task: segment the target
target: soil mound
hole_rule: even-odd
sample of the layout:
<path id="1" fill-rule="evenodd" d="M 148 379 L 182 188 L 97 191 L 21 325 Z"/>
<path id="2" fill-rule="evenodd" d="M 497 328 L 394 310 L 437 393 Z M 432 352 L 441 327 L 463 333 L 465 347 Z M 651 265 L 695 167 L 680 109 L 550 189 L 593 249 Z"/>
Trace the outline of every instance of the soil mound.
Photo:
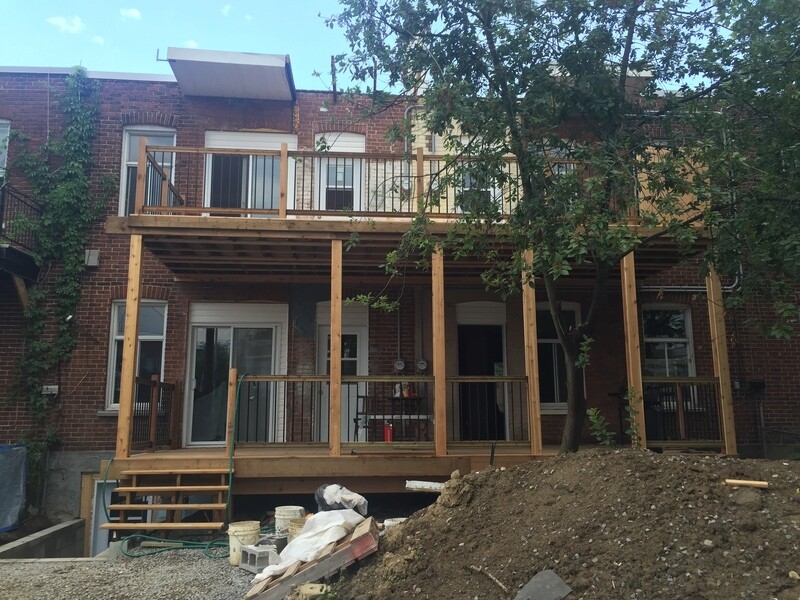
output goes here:
<path id="1" fill-rule="evenodd" d="M 798 552 L 800 515 L 800 462 L 748 460 L 689 455 L 665 455 L 629 449 L 625 450 L 589 450 L 508 468 L 493 468 L 463 476 L 453 475 L 436 503 L 386 531 L 379 550 L 336 585 L 339 600 L 404 598 L 455 599 L 512 599 L 524 584 L 543 569 L 553 569 L 574 591 L 570 598 L 730 600 L 736 598 L 791 600 L 800 599 L 800 556 Z M 769 481 L 768 489 L 725 486 L 725 478 Z"/>

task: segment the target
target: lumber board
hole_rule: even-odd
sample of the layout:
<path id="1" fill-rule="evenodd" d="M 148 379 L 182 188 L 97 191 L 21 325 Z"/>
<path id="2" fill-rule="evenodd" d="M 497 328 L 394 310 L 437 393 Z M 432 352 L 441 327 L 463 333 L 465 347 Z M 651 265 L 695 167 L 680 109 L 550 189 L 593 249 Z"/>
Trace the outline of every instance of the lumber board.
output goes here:
<path id="1" fill-rule="evenodd" d="M 115 523 L 107 523 L 100 525 L 101 529 L 116 530 L 221 530 L 224 525 L 224 522 L 126 522 L 117 522 Z"/>
<path id="2" fill-rule="evenodd" d="M 369 517 L 363 521 L 354 529 L 353 533 L 338 542 L 329 544 L 317 560 L 305 563 L 295 563 L 281 576 L 267 579 L 256 584 L 245 596 L 245 600 L 281 600 L 297 586 L 331 575 L 354 562 L 375 552 L 378 547 L 378 532 L 373 518 Z"/>
<path id="3" fill-rule="evenodd" d="M 179 468 L 157 469 L 126 469 L 121 472 L 121 476 L 136 475 L 211 475 L 222 474 L 226 475 L 230 472 L 228 468 L 211 468 L 207 469 L 199 468 Z"/>
<path id="4" fill-rule="evenodd" d="M 209 492 L 228 491 L 228 485 L 188 485 L 182 486 L 178 485 L 162 486 L 147 486 L 125 486 L 117 487 L 114 491 L 121 493 L 139 493 L 146 492 L 158 495 L 159 493 L 176 492 Z"/>
<path id="5" fill-rule="evenodd" d="M 769 483 L 765 481 L 751 480 L 725 479 L 725 485 L 740 487 L 744 487 L 767 488 L 769 485 Z"/>
<path id="6" fill-rule="evenodd" d="M 165 504 L 113 504 L 106 507 L 110 510 L 124 510 L 131 511 L 154 510 L 164 510 L 168 511 L 175 510 L 179 511 L 196 510 L 223 510 L 227 507 L 225 503 L 210 503 L 188 504 Z"/>

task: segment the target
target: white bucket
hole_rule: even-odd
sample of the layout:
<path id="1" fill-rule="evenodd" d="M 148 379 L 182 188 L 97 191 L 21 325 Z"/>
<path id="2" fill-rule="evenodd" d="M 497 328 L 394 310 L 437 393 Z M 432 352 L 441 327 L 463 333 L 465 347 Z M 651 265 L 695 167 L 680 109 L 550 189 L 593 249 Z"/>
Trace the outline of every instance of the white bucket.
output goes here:
<path id="1" fill-rule="evenodd" d="M 290 542 L 299 535 L 302 531 L 306 523 L 306 519 L 302 518 L 297 518 L 291 520 L 288 525 L 288 541 Z"/>
<path id="2" fill-rule="evenodd" d="M 276 534 L 288 533 L 288 527 L 291 520 L 305 517 L 305 509 L 300 506 L 278 506 L 275 510 L 275 528 Z"/>
<path id="3" fill-rule="evenodd" d="M 250 545 L 255 544 L 259 541 L 260 525 L 260 521 L 243 521 L 230 523 L 228 528 L 229 542 L 229 560 L 231 565 L 235 566 L 239 566 L 241 559 L 241 549 L 243 545 Z"/>

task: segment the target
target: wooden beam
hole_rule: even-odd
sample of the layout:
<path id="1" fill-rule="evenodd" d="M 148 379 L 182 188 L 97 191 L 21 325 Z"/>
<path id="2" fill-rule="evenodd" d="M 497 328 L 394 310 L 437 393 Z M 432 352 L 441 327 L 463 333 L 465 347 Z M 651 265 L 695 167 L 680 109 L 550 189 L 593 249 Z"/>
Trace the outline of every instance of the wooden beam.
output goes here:
<path id="1" fill-rule="evenodd" d="M 523 278 L 522 289 L 525 365 L 527 380 L 527 395 L 529 431 L 532 456 L 541 455 L 542 451 L 541 425 L 540 386 L 540 380 L 538 366 L 538 338 L 536 314 L 536 304 L 535 289 L 532 282 L 526 283 Z M 524 257 L 527 266 L 531 266 L 533 259 L 532 250 L 526 250 Z"/>
<path id="2" fill-rule="evenodd" d="M 329 428 L 329 448 L 331 456 L 339 456 L 341 452 L 341 352 L 342 318 L 342 252 L 343 245 L 341 240 L 332 240 L 331 246 L 330 329 L 330 382 L 329 387 L 330 393 Z"/>
<path id="3" fill-rule="evenodd" d="M 435 452 L 436 456 L 447 456 L 447 409 L 446 405 L 447 397 L 445 337 L 444 271 L 442 248 L 438 246 L 431 256 L 432 278 L 432 330 L 433 352 L 434 398 L 434 430 Z"/>
<path id="4" fill-rule="evenodd" d="M 13 280 L 16 291 L 21 304 L 23 309 L 27 310 L 29 303 L 29 299 L 28 290 L 24 279 L 16 275 L 13 275 Z"/>
<path id="5" fill-rule="evenodd" d="M 138 155 L 136 182 L 135 205 L 134 214 L 140 215 L 143 211 L 145 193 L 146 179 L 146 174 L 147 158 L 146 153 L 147 137 L 142 137 L 139 142 Z"/>
<path id="6" fill-rule="evenodd" d="M 726 454 L 733 456 L 738 454 L 735 428 L 731 382 L 724 311 L 724 301 L 719 277 L 715 271 L 711 271 L 706 279 L 707 303 L 709 316 L 714 373 L 719 381 L 721 412 L 721 429 Z"/>
<path id="7" fill-rule="evenodd" d="M 138 346 L 138 329 L 141 294 L 142 250 L 142 235 L 131 235 L 128 268 L 128 275 L 126 300 L 122 363 L 121 368 L 120 391 L 116 449 L 115 458 L 127 458 L 130 454 L 132 430 L 132 416 L 136 387 L 136 370 Z"/>
<path id="8" fill-rule="evenodd" d="M 279 206 L 278 219 L 286 219 L 288 199 L 288 145 L 285 143 L 281 143 L 279 187 Z"/>
<path id="9" fill-rule="evenodd" d="M 234 435 L 236 412 L 236 392 L 237 388 L 238 372 L 236 368 L 231 368 L 229 372 L 227 399 L 226 424 L 226 455 L 231 457 L 235 442 Z"/>
<path id="10" fill-rule="evenodd" d="M 628 390 L 634 390 L 635 400 L 633 404 L 635 411 L 634 421 L 641 447 L 647 447 L 646 437 L 641 360 L 641 349 L 639 329 L 639 316 L 636 284 L 635 261 L 633 251 L 624 257 L 621 262 L 621 277 L 626 360 L 627 380 Z"/>

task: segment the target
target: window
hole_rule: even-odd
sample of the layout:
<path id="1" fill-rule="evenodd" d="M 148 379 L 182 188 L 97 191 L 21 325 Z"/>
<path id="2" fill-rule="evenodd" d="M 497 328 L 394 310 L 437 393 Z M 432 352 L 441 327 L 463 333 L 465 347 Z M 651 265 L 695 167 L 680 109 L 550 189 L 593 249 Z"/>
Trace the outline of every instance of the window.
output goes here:
<path id="1" fill-rule="evenodd" d="M 133 127 L 125 128 L 123 135 L 123 149 L 119 216 L 126 216 L 135 212 L 136 181 L 138 166 L 138 156 L 140 140 L 145 137 L 149 146 L 175 146 L 175 131 L 167 128 L 152 126 L 150 127 Z M 174 163 L 174 153 L 166 152 L 161 152 L 154 155 L 156 161 L 162 169 L 172 177 L 172 170 Z M 150 196 L 145 198 L 145 205 L 155 205 L 161 203 L 161 185 L 150 186 Z M 157 175 L 154 173 L 148 173 L 148 177 Z"/>
<path id="2" fill-rule="evenodd" d="M 206 179 L 207 194 L 205 200 L 206 206 L 217 208 L 238 209 L 278 210 L 280 205 L 280 157 L 272 154 L 236 154 L 214 153 L 209 158 Z M 296 135 L 266 133 L 206 131 L 205 144 L 208 148 L 260 150 L 276 152 L 280 150 L 282 143 L 286 143 L 289 150 L 296 150 Z M 294 161 L 288 161 L 289 181 L 293 180 Z"/>
<path id="3" fill-rule="evenodd" d="M 6 120 L 0 119 L 0 185 L 5 177 L 7 163 L 8 147 L 10 132 L 10 121 Z"/>
<path id="4" fill-rule="evenodd" d="M 167 304 L 163 302 L 149 301 L 144 300 L 140 306 L 138 341 L 138 349 L 136 374 L 138 378 L 149 378 L 154 374 L 163 380 L 164 345 L 166 328 Z M 125 301 L 117 301 L 112 304 L 111 335 L 109 357 L 109 374 L 107 388 L 107 407 L 118 409 L 119 402 L 123 347 L 124 341 Z M 149 389 L 145 392 L 149 394 Z"/>
<path id="5" fill-rule="evenodd" d="M 362 202 L 361 196 L 362 164 L 363 160 L 354 156 L 340 156 L 320 157 L 318 173 L 319 206 L 320 210 L 343 211 L 361 210 Z M 327 152 L 336 153 L 361 154 L 365 152 L 365 137 L 359 134 L 347 133 L 327 133 L 316 135 L 316 144 L 318 148 L 322 148 Z"/>
<path id="6" fill-rule="evenodd" d="M 541 408 L 543 412 L 557 413 L 566 411 L 567 396 L 565 356 L 558 340 L 556 330 L 548 308 L 539 306 L 537 310 L 538 362 L 540 383 L 539 387 Z M 575 326 L 579 319 L 579 304 L 564 302 L 562 306 L 561 319 L 568 326 Z"/>
<path id="7" fill-rule="evenodd" d="M 659 377 L 686 377 L 694 375 L 694 364 L 689 310 L 684 307 L 650 306 L 643 308 L 642 316 L 643 320 L 644 356 L 643 375 Z"/>
<path id="8" fill-rule="evenodd" d="M 472 172 L 468 171 L 464 171 L 461 175 L 461 185 L 456 192 L 456 207 L 458 211 L 465 212 L 475 212 L 486 211 L 493 201 L 499 200 L 501 196 L 500 191 L 496 189 L 492 183 Z"/>

